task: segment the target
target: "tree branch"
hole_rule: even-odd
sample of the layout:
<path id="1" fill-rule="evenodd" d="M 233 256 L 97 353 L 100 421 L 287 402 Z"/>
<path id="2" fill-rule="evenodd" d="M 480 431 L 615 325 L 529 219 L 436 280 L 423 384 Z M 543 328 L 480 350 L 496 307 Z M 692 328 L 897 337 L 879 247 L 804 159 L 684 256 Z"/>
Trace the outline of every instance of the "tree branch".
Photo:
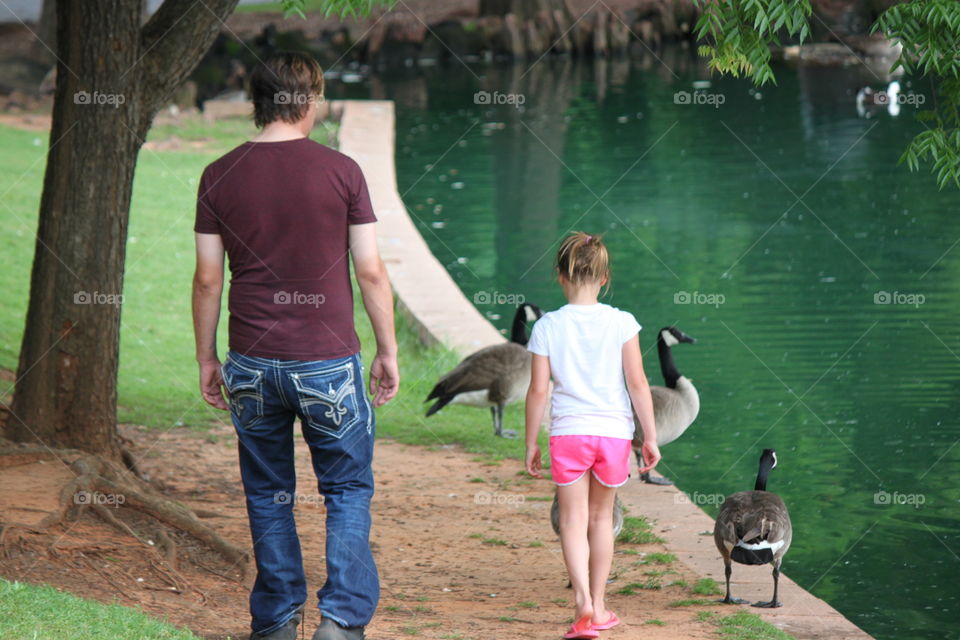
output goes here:
<path id="1" fill-rule="evenodd" d="M 159 9 L 141 29 L 141 49 L 144 53 L 137 70 L 142 83 L 142 105 L 146 116 L 143 131 L 145 135 L 153 116 L 173 91 L 187 78 L 212 44 L 226 19 L 235 10 L 238 0 L 165 0 Z"/>

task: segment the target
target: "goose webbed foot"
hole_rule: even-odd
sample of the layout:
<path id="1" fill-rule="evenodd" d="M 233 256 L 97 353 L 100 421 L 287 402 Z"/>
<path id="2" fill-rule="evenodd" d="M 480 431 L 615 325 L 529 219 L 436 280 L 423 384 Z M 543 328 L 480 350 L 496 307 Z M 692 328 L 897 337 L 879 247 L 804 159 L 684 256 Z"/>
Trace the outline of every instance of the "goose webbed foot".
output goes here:
<path id="1" fill-rule="evenodd" d="M 664 486 L 670 486 L 674 484 L 671 480 L 661 476 L 652 476 L 649 472 L 640 474 L 640 480 L 645 483 L 650 484 Z"/>
<path id="2" fill-rule="evenodd" d="M 728 595 L 723 599 L 718 600 L 717 603 L 728 604 L 733 604 L 737 605 L 744 604 L 749 604 L 748 601 L 740 598 L 735 598 Z"/>
<path id="3" fill-rule="evenodd" d="M 499 435 L 504 438 L 510 439 L 514 439 L 518 437 L 517 431 L 513 430 L 501 430 Z"/>
<path id="4" fill-rule="evenodd" d="M 777 608 L 783 606 L 782 602 L 778 600 L 772 600 L 774 601 L 761 602 L 757 602 L 752 604 L 752 606 L 762 608 Z"/>

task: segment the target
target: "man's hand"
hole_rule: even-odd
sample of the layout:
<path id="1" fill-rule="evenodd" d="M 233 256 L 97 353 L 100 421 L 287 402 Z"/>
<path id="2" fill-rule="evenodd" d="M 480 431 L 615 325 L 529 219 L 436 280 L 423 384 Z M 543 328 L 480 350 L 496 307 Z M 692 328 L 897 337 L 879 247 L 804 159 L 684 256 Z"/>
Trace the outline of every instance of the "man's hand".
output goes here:
<path id="1" fill-rule="evenodd" d="M 391 400 L 398 392 L 400 379 L 397 358 L 396 354 L 390 355 L 382 354 L 378 352 L 370 365 L 370 380 L 369 385 L 370 393 L 373 397 L 373 405 L 378 408 Z"/>
<path id="2" fill-rule="evenodd" d="M 543 478 L 542 471 L 542 465 L 541 452 L 539 446 L 535 446 L 527 449 L 526 456 L 526 471 L 532 476 L 536 478 Z"/>
<path id="3" fill-rule="evenodd" d="M 641 454 L 646 466 L 639 469 L 639 473 L 646 473 L 654 469 L 661 459 L 661 455 L 655 442 L 645 441 L 642 446 Z"/>
<path id="4" fill-rule="evenodd" d="M 212 406 L 218 409 L 225 410 L 230 410 L 224 398 L 224 386 L 221 373 L 221 363 L 217 360 L 199 362 L 200 372 L 200 390 L 205 401 Z"/>

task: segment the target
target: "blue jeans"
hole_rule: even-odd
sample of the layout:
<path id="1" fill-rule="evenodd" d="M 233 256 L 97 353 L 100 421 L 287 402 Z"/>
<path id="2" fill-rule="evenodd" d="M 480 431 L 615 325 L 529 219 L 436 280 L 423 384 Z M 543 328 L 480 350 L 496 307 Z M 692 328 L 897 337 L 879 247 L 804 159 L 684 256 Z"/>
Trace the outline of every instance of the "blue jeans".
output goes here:
<path id="1" fill-rule="evenodd" d="M 308 362 L 259 358 L 229 352 L 221 370 L 239 443 L 239 459 L 258 574 L 250 598 L 253 631 L 266 635 L 283 626 L 306 601 L 306 583 L 293 510 L 296 499 L 293 422 L 300 417 L 302 434 L 309 447 L 313 466 L 326 509 L 326 582 L 317 594 L 321 613 L 344 626 L 364 626 L 371 620 L 379 599 L 378 573 L 369 547 L 370 501 L 374 491 L 372 467 L 374 414 L 364 390 L 363 368 L 359 354 L 332 360 Z"/>

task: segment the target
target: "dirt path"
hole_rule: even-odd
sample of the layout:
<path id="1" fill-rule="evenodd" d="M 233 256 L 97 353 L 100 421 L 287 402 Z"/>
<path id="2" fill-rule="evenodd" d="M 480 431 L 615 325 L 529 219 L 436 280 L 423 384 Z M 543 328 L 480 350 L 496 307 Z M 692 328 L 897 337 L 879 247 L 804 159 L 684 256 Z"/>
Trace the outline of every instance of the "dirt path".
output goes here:
<path id="1" fill-rule="evenodd" d="M 455 448 L 429 450 L 382 440 L 377 445 L 375 464 L 378 492 L 374 502 L 373 542 L 382 580 L 382 604 L 368 631 L 369 638 L 474 638 L 489 637 L 558 638 L 573 614 L 559 544 L 548 523 L 550 484 L 525 478 L 517 461 L 488 462 Z M 0 576 L 31 582 L 48 582 L 85 597 L 137 606 L 210 639 L 245 638 L 249 634 L 246 598 L 252 575 L 241 581 L 239 572 L 186 538 L 177 539 L 178 572 L 165 572 L 151 561 L 142 544 L 88 515 L 64 528 L 52 554 L 31 547 L 29 538 L 7 558 L 0 558 Z M 223 425 L 203 435 L 182 428 L 162 433 L 128 426 L 121 431 L 135 443 L 144 471 L 169 494 L 193 507 L 221 514 L 206 520 L 235 543 L 250 544 L 232 429 Z M 631 596 L 614 593 L 626 585 L 651 579 L 645 572 L 669 568 L 642 564 L 643 553 L 665 550 L 660 544 L 620 545 L 616 556 L 610 602 L 625 624 L 603 635 L 609 638 L 713 638 L 715 626 L 696 620 L 702 608 L 669 607 L 669 603 L 690 596 L 688 588 L 667 585 L 676 579 L 694 583 L 696 576 L 680 563 L 671 564 L 659 590 L 642 590 Z M 50 462 L 10 467 L 0 473 L 0 521 L 36 522 L 55 503 L 54 495 L 70 472 Z M 304 550 L 309 593 L 313 594 L 323 583 L 323 506 L 316 497 L 306 446 L 296 438 L 300 496 L 296 512 Z M 309 637 L 319 620 L 312 594 L 305 627 Z"/>

